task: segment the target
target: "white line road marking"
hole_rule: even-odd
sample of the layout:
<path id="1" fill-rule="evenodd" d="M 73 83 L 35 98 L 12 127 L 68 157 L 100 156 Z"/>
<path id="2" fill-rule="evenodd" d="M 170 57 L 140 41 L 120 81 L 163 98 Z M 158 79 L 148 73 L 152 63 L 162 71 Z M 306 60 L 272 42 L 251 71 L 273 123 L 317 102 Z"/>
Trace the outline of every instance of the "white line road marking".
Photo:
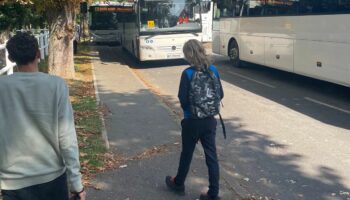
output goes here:
<path id="1" fill-rule="evenodd" d="M 337 106 L 330 105 L 326 103 L 313 99 L 309 97 L 305 97 L 303 98 L 314 103 L 325 106 L 329 108 L 331 108 L 347 114 L 350 114 L 350 111 L 340 108 L 336 107 Z"/>
<path id="2" fill-rule="evenodd" d="M 244 79 L 246 79 L 259 84 L 272 88 L 276 88 L 277 87 L 270 84 L 264 82 L 258 81 L 249 77 L 243 75 L 230 71 L 227 72 L 229 73 L 236 76 L 240 77 Z"/>

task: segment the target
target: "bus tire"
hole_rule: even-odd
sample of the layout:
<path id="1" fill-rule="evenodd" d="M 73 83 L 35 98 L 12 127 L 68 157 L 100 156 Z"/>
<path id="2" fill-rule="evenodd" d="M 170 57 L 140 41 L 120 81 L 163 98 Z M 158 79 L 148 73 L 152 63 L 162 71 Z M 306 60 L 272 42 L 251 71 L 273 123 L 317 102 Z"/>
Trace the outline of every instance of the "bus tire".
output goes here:
<path id="1" fill-rule="evenodd" d="M 239 56 L 239 48 L 237 42 L 235 40 L 231 40 L 233 41 L 230 41 L 228 51 L 228 55 L 230 59 L 231 64 L 235 67 L 239 67 L 241 66 L 241 62 Z"/>

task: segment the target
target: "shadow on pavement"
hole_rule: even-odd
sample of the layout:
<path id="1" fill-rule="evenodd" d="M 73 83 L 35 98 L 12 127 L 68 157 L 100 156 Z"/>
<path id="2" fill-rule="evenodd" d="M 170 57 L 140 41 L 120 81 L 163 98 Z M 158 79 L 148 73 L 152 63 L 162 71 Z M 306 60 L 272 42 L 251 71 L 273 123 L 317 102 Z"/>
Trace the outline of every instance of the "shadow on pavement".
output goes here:
<path id="1" fill-rule="evenodd" d="M 181 144 L 179 136 L 180 128 L 175 122 L 176 114 L 172 112 L 161 103 L 163 100 L 170 104 L 177 103 L 170 96 L 164 95 L 160 97 L 154 97 L 149 90 L 144 89 L 134 92 L 116 93 L 100 87 L 100 95 L 105 112 L 106 127 L 112 151 L 127 158 L 126 167 L 121 168 L 99 174 L 93 182 L 94 187 L 100 189 L 96 190 L 92 188 L 88 190 L 89 199 L 112 199 L 123 200 L 127 199 L 144 200 L 192 200 L 198 198 L 200 193 L 206 191 L 208 186 L 207 175 L 207 170 L 202 156 L 194 156 L 191 169 L 186 183 L 187 193 L 185 197 L 180 197 L 167 189 L 164 181 L 166 175 L 174 175 L 176 172 L 181 150 Z M 222 194 L 223 200 L 232 200 L 233 196 L 223 185 Z M 149 155 L 150 150 L 155 153 Z"/>
<path id="2" fill-rule="evenodd" d="M 339 176 L 335 170 L 325 166 L 318 166 L 317 170 L 317 175 L 304 173 L 298 164 L 307 158 L 299 154 L 288 153 L 289 146 L 275 141 L 268 136 L 256 132 L 248 131 L 239 125 L 241 119 L 236 118 L 232 119 L 226 119 L 226 127 L 228 131 L 228 138 L 224 141 L 221 131 L 220 125 L 218 125 L 217 142 L 218 150 L 221 166 L 221 172 L 222 176 L 239 193 L 249 194 L 262 199 L 266 196 L 270 199 L 293 200 L 297 199 L 318 200 L 348 200 L 350 197 L 349 193 L 350 189 L 343 185 L 344 180 Z"/>
<path id="3" fill-rule="evenodd" d="M 173 116 L 169 116 L 169 112 L 162 103 L 159 103 L 157 99 L 151 94 L 149 90 L 138 90 L 137 92 L 127 93 L 111 93 L 108 91 L 103 89 L 99 89 L 100 97 L 103 103 L 102 105 L 105 110 L 106 129 L 107 129 L 111 150 L 113 151 L 130 157 L 139 154 L 152 147 L 177 141 L 179 134 L 179 127 L 173 120 Z M 164 122 L 164 120 L 168 120 L 168 122 Z"/>
<path id="4" fill-rule="evenodd" d="M 288 107 L 289 108 L 309 116 L 324 123 L 332 125 L 350 130 L 350 88 L 294 74 L 254 64 L 244 63 L 243 67 L 239 68 L 231 66 L 228 60 L 218 56 L 212 56 L 217 60 L 214 64 L 219 68 L 221 79 L 238 87 Z M 336 105 L 337 108 L 332 108 L 328 106 Z"/>
<path id="5" fill-rule="evenodd" d="M 267 196 L 271 199 L 293 200 L 297 199 L 320 200 L 347 200 L 350 196 L 345 193 L 350 191 L 343 183 L 343 179 L 339 176 L 335 170 L 324 166 L 318 166 L 317 170 L 318 174 L 308 174 L 302 171 L 298 165 L 306 158 L 301 155 L 288 153 L 289 146 L 277 142 L 263 134 L 246 130 L 244 126 L 240 126 L 240 118 L 225 119 L 228 133 L 227 141 L 223 139 L 220 125 L 218 125 L 217 141 L 218 151 L 221 167 L 221 180 L 228 184 L 234 193 L 239 193 L 243 196 L 247 194 L 256 194 L 256 196 Z M 141 161 L 132 161 L 126 169 L 119 169 L 99 175 L 99 181 L 105 185 L 101 191 L 90 190 L 91 199 L 114 199 L 123 200 L 128 198 L 133 199 L 153 200 L 176 199 L 192 199 L 198 196 L 198 187 L 207 186 L 207 181 L 203 156 L 195 157 L 187 183 L 192 193 L 185 197 L 178 197 L 167 191 L 164 185 L 164 176 L 175 171 L 178 163 L 179 152 L 170 151 Z M 100 88 L 101 97 L 105 99 L 104 103 L 108 105 L 107 122 L 110 115 L 114 115 L 115 121 L 109 126 L 115 126 L 113 130 L 125 130 L 117 133 L 114 145 L 118 152 L 129 151 L 132 156 L 158 144 L 173 143 L 176 139 L 176 132 L 180 129 L 167 127 L 169 117 L 159 117 L 155 114 L 149 114 L 159 106 L 152 101 L 142 101 L 150 95 L 149 90 L 140 90 L 133 93 L 114 93 L 104 88 Z M 282 104 L 320 120 L 320 111 L 310 111 L 294 107 L 292 102 L 285 102 L 280 98 L 290 98 L 290 94 L 282 89 L 272 89 L 244 83 L 240 79 L 235 79 L 222 71 L 222 79 L 237 86 Z M 120 49 L 115 50 L 100 48 L 99 52 L 101 57 L 101 62 L 108 62 L 129 63 L 130 56 L 123 54 Z M 277 87 L 289 85 L 293 88 L 306 87 L 305 93 L 319 94 L 316 89 L 312 85 L 304 86 L 305 81 L 295 80 L 291 83 L 287 80 Z M 280 79 L 292 78 L 295 76 L 281 72 L 270 72 L 270 69 L 258 69 L 254 67 L 239 70 L 252 70 L 272 78 L 280 74 L 284 75 Z M 222 199 L 227 200 L 235 199 L 231 193 L 225 193 Z M 326 117 L 327 122 L 343 127 L 348 127 L 343 122 L 338 124 Z M 176 104 L 176 100 L 166 96 L 171 103 Z M 143 109 L 149 109 L 148 114 L 142 113 Z M 196 172 L 196 166 L 200 166 L 200 170 Z M 119 79 L 115 84 L 122 84 Z M 217 66 L 224 63 L 217 62 Z M 226 69 L 220 66 L 221 70 Z"/>

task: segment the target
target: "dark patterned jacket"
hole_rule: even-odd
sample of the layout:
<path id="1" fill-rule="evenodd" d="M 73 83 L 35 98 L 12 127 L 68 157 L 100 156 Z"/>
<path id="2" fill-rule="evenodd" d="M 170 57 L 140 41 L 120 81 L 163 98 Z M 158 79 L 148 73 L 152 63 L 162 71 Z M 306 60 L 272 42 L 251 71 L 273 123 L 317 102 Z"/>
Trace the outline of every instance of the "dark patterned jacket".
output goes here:
<path id="1" fill-rule="evenodd" d="M 181 106 L 183 110 L 184 116 L 185 119 L 190 118 L 189 97 L 188 93 L 189 95 L 190 83 L 191 81 L 188 74 L 192 74 L 195 69 L 196 71 L 196 68 L 191 66 L 191 67 L 186 68 L 182 73 L 179 89 L 178 96 Z M 221 91 L 220 90 L 221 96 L 221 100 L 224 96 L 224 93 L 222 87 L 220 77 L 218 71 L 214 65 L 210 65 L 209 70 L 211 70 L 218 79 L 219 79 Z"/>

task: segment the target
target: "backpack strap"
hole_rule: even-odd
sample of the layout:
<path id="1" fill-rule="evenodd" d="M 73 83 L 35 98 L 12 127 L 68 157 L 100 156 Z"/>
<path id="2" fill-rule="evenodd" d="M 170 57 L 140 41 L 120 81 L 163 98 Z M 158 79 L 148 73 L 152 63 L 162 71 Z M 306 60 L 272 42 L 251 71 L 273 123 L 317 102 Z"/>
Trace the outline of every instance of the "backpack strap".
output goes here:
<path id="1" fill-rule="evenodd" d="M 188 80 L 192 80 L 193 74 L 194 74 L 194 70 L 195 69 L 189 68 L 185 70 L 188 78 Z M 219 75 L 219 74 L 215 66 L 213 65 L 211 65 L 207 68 L 212 72 L 213 72 L 213 73 L 218 79 Z"/>
<path id="2" fill-rule="evenodd" d="M 194 70 L 190 68 L 189 68 L 185 70 L 189 81 L 191 81 L 194 73 Z"/>
<path id="3" fill-rule="evenodd" d="M 218 71 L 214 65 L 210 65 L 209 68 L 209 70 L 213 72 L 216 77 L 219 78 L 219 74 Z"/>
<path id="4" fill-rule="evenodd" d="M 224 139 L 226 139 L 226 130 L 225 125 L 222 118 L 221 113 L 219 113 L 219 116 L 223 131 Z M 209 70 L 213 72 L 214 75 L 218 78 L 219 78 L 219 74 L 218 71 L 214 65 L 210 65 Z M 222 105 L 223 107 L 222 101 L 220 101 Z"/>
<path id="5" fill-rule="evenodd" d="M 221 114 L 219 113 L 220 120 L 223 130 L 224 139 L 226 139 L 226 130 L 225 125 L 222 118 Z"/>

